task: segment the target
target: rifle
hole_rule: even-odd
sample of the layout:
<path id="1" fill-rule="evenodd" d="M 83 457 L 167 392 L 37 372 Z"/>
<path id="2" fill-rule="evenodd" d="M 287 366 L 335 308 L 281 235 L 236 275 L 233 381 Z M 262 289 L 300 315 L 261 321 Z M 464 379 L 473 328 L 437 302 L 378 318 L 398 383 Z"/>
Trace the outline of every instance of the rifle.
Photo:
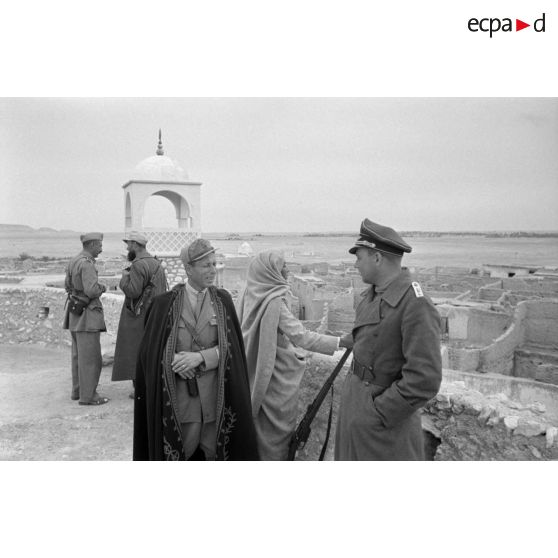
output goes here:
<path id="1" fill-rule="evenodd" d="M 339 362 L 325 382 L 312 402 L 308 406 L 305 414 L 297 427 L 290 440 L 289 449 L 287 460 L 294 460 L 296 452 L 304 447 L 309 437 L 311 430 L 310 426 L 326 396 L 330 388 L 333 388 L 333 384 L 338 374 L 344 365 L 352 350 L 348 347 Z M 332 415 L 332 408 L 330 408 L 330 412 L 328 420 L 328 425 L 325 442 L 321 452 L 319 460 L 323 460 L 323 458 L 329 437 Z"/>

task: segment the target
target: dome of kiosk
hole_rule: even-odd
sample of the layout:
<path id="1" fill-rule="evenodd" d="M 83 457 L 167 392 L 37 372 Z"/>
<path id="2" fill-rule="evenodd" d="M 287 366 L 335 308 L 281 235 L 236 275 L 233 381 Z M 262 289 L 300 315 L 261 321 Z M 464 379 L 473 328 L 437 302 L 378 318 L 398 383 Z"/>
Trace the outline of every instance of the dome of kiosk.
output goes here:
<path id="1" fill-rule="evenodd" d="M 253 254 L 253 250 L 251 246 L 248 242 L 242 242 L 238 248 L 237 252 L 239 256 L 252 256 Z"/>
<path id="2" fill-rule="evenodd" d="M 132 174 L 131 180 L 143 180 L 161 182 L 185 182 L 189 181 L 187 172 L 175 161 L 164 154 L 161 138 L 161 132 L 159 129 L 159 141 L 156 154 L 145 159 L 136 166 Z"/>

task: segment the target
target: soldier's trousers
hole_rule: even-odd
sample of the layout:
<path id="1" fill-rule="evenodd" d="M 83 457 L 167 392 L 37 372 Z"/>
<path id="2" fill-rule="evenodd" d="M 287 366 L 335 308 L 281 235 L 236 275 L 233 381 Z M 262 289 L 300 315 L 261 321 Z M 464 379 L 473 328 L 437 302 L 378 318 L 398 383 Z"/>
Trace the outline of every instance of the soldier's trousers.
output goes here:
<path id="1" fill-rule="evenodd" d="M 208 423 L 181 423 L 181 429 L 186 459 L 188 459 L 192 456 L 199 445 L 203 451 L 207 460 L 214 460 L 216 452 L 216 421 Z"/>
<path id="2" fill-rule="evenodd" d="M 99 380 L 102 366 L 102 361 L 100 341 L 100 332 L 75 332 L 71 331 L 72 341 L 71 361 L 72 365 L 72 394 L 75 396 L 79 395 L 80 402 L 90 402 L 94 397 Z"/>

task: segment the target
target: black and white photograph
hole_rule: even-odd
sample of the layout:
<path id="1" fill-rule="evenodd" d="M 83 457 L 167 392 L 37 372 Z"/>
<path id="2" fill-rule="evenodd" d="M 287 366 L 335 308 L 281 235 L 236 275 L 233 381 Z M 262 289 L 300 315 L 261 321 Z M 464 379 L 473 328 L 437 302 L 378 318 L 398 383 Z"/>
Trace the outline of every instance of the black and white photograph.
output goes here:
<path id="1" fill-rule="evenodd" d="M 137 513 L 154 514 L 170 500 L 174 516 L 168 527 L 175 531 L 191 521 L 204 540 L 211 536 L 201 518 L 223 505 L 234 515 L 215 554 L 228 552 L 226 540 L 252 541 L 245 553 L 256 556 L 272 535 L 278 538 L 270 555 L 298 554 L 277 533 L 284 514 L 304 523 L 308 496 L 313 535 L 296 535 L 301 552 L 361 553 L 368 530 L 344 546 L 342 534 L 328 545 L 322 541 L 323 519 L 340 513 L 339 534 L 369 509 L 358 494 L 383 506 L 372 513 L 398 537 L 387 516 L 406 520 L 424 505 L 424 521 L 410 528 L 411 537 L 422 537 L 446 500 L 466 502 L 458 517 L 493 499 L 511 522 L 513 500 L 526 489 L 525 476 L 542 495 L 558 456 L 558 93 L 542 70 L 556 41 L 549 9 L 496 2 L 500 10 L 463 6 L 444 17 L 435 1 L 427 7 L 440 22 L 421 44 L 425 58 L 411 48 L 363 52 L 360 46 L 392 43 L 395 31 L 414 37 L 433 22 L 408 3 L 395 20 L 393 7 L 358 18 L 359 1 L 340 16 L 329 2 L 320 13 L 310 3 L 267 14 L 255 3 L 242 1 L 238 12 L 218 2 L 219 15 L 198 7 L 181 10 L 185 28 L 172 16 L 175 2 L 163 2 L 165 13 L 119 8 L 114 18 L 91 12 L 87 27 L 70 17 L 47 33 L 35 17 L 30 27 L 48 40 L 44 52 L 33 42 L 5 62 L 8 76 L 33 63 L 35 73 L 9 83 L 0 97 L 0 466 L 40 502 L 34 522 L 59 490 L 64 515 L 74 501 L 92 508 L 83 516 L 117 518 L 117 502 L 130 511 L 122 537 L 107 536 L 112 553 L 126 552 L 127 535 L 140 554 L 175 549 L 174 543 L 139 545 L 131 522 Z M 325 32 L 348 23 L 339 49 Z M 247 10 L 256 18 L 234 30 L 226 26 Z M 9 497 L 18 518 L 26 514 L 17 491 Z M 160 461 L 180 461 L 171 480 Z M 530 545 L 504 542 L 510 556 Z M 421 556 L 432 542 L 405 547 Z M 90 535 L 76 516 L 77 540 Z M 108 43 L 101 45 L 94 29 L 106 28 Z M 531 541 L 541 552 L 550 550 L 548 541 Z M 367 21 L 378 26 L 377 36 L 368 35 Z M 519 501 L 516 508 L 522 515 L 530 504 Z M 85 554 L 102 551 L 95 541 Z M 492 536 L 483 525 L 477 535 Z M 455 50 L 440 46 L 455 40 Z"/>
<path id="2" fill-rule="evenodd" d="M 188 459 L 201 444 L 205 423 L 213 424 L 209 458 L 233 458 L 222 439 L 234 440 L 227 416 L 249 418 L 241 439 L 254 436 L 254 447 L 238 449 L 240 459 L 287 460 L 292 433 L 344 352 L 352 350 L 333 388 L 309 424 L 311 432 L 290 459 L 318 460 L 327 434 L 322 460 L 553 460 L 558 458 L 558 228 L 558 100 L 552 98 L 13 98 L 0 100 L 5 136 L 3 182 L 9 186 L 2 212 L 2 391 L 8 395 L 3 411 L 2 460 L 80 460 Z M 145 316 L 157 295 L 181 292 L 179 314 L 196 309 L 196 289 L 217 288 L 204 304 L 202 324 L 187 334 L 182 325 L 159 320 L 144 336 Z M 161 362 L 168 340 L 157 335 L 172 328 L 175 355 L 166 366 L 172 411 L 167 432 L 149 410 L 154 371 L 148 361 Z M 242 361 L 243 407 L 237 411 L 215 401 L 238 357 Z M 233 343 L 242 354 L 219 354 L 221 324 L 214 308 L 220 293 L 227 298 L 222 312 L 236 327 Z M 190 422 L 197 434 L 183 433 L 172 447 L 169 431 Z M 397 329 L 384 334 L 382 323 L 395 313 Z M 199 277 L 189 276 L 197 262 L 211 271 Z M 192 302 L 183 297 L 183 286 L 194 281 Z M 398 293 L 376 297 L 394 280 Z M 136 367 L 141 366 L 141 393 L 135 395 Z M 417 317 L 398 303 L 417 305 Z M 194 446 L 184 453 L 182 446 L 191 434 Z M 201 392 L 191 400 L 186 383 Z M 157 446 L 146 432 L 159 431 Z M 350 392 L 352 380 L 363 401 Z M 155 342 L 161 355 L 149 352 Z"/>

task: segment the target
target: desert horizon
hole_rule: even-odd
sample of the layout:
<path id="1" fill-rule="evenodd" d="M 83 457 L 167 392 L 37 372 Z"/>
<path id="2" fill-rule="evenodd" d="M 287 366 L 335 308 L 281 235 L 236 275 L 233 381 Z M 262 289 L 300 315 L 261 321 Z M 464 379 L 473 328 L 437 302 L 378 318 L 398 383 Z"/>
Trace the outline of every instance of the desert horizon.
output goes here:
<path id="1" fill-rule="evenodd" d="M 534 235 L 539 234 L 547 236 L 558 235 L 558 229 L 531 229 L 520 228 L 516 229 L 485 229 L 441 230 L 434 229 L 400 230 L 400 233 L 406 236 L 417 235 L 472 235 L 501 234 L 512 235 L 517 234 Z M 334 235 L 353 236 L 359 232 L 344 230 L 327 230 L 307 232 L 303 230 L 277 231 L 245 230 L 210 231 L 203 232 L 201 236 L 232 235 L 284 236 L 316 236 L 325 235 L 330 236 Z M 56 229 L 49 227 L 35 227 L 26 224 L 12 223 L 0 223 L 0 235 L 7 233 L 35 233 L 80 234 L 84 232 L 71 229 Z M 122 234 L 123 229 L 115 230 L 101 231 L 105 234 Z M 149 226 L 143 229 L 149 231 Z M 174 230 L 174 226 L 167 229 Z M 158 228 L 156 230 L 166 230 Z"/>
<path id="2" fill-rule="evenodd" d="M 518 265 L 551 268 L 558 268 L 558 242 L 555 235 L 549 234 L 538 235 L 532 234 L 518 235 L 469 232 L 460 234 L 422 233 L 409 234 L 403 233 L 413 248 L 413 252 L 404 256 L 404 265 L 411 267 L 430 268 L 437 266 L 476 268 L 485 264 Z M 305 264 L 325 261 L 332 264 L 353 262 L 355 257 L 347 252 L 358 233 L 212 233 L 208 232 L 201 235 L 211 240 L 222 257 L 236 257 L 242 244 L 248 242 L 254 254 L 264 250 L 278 250 L 283 252 L 289 262 Z M 68 258 L 80 251 L 79 232 L 74 231 L 53 233 L 28 232 L 24 233 L 5 232 L 0 227 L 0 258 L 9 259 L 58 259 Z M 103 251 L 99 257 L 99 261 L 123 257 L 127 251 L 123 242 L 124 232 L 104 232 Z"/>

